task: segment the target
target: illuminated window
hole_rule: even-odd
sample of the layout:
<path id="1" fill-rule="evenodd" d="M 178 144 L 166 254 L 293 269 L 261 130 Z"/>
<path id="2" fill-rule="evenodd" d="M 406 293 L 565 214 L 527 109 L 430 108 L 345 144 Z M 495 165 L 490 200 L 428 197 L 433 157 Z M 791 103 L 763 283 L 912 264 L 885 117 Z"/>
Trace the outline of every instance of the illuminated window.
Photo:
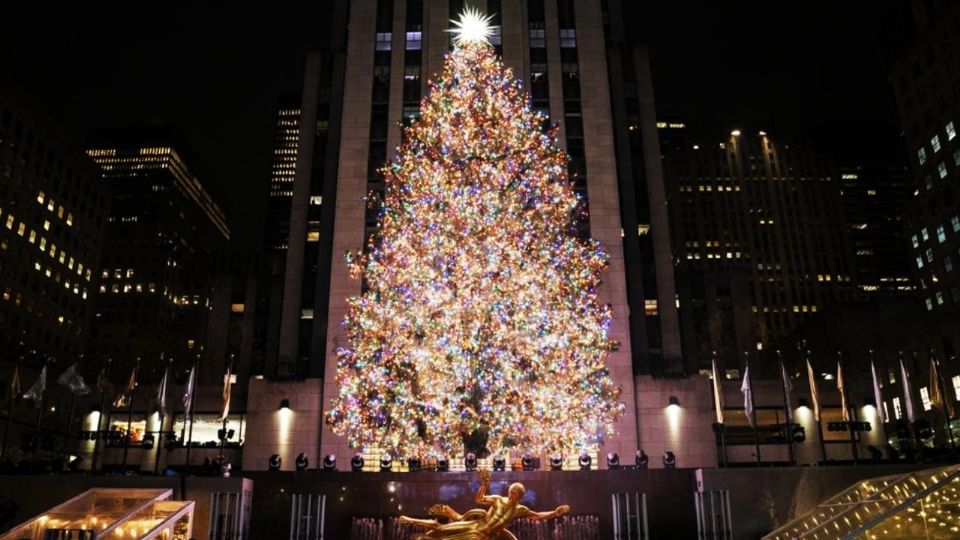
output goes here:
<path id="1" fill-rule="evenodd" d="M 235 303 L 231 304 L 231 312 L 234 313 L 243 313 L 245 310 L 245 305 L 242 303 Z"/>
<path id="2" fill-rule="evenodd" d="M 301 319 L 307 320 L 315 318 L 314 317 L 314 310 L 312 309 L 302 309 L 301 312 Z"/>
<path id="3" fill-rule="evenodd" d="M 945 271 L 950 273 L 953 269 L 953 265 L 951 256 L 947 255 L 944 258 L 944 263 Z"/>
<path id="4" fill-rule="evenodd" d="M 951 379 L 956 399 L 960 401 L 960 375 L 955 375 Z"/>
<path id="5" fill-rule="evenodd" d="M 410 32 L 406 32 L 406 50 L 421 50 L 422 46 L 422 32 L 418 31 L 412 31 Z"/>
<path id="6" fill-rule="evenodd" d="M 50 221 L 44 220 L 43 229 L 47 231 L 49 231 L 50 227 Z"/>
<path id="7" fill-rule="evenodd" d="M 926 387 L 921 387 L 919 391 L 922 403 L 923 410 L 928 411 L 932 409 L 932 404 L 930 400 L 928 388 Z"/>
<path id="8" fill-rule="evenodd" d="M 943 244 L 946 240 L 946 236 L 945 229 L 943 226 L 938 226 L 936 230 L 937 234 L 938 242 Z"/>
<path id="9" fill-rule="evenodd" d="M 956 132 L 954 122 L 952 121 L 946 124 L 945 129 L 948 142 L 952 140 L 956 137 Z"/>
<path id="10" fill-rule="evenodd" d="M 918 158 L 919 162 L 921 165 L 925 164 L 927 158 L 926 157 L 926 153 L 924 148 L 920 148 L 917 153 Z"/>
<path id="11" fill-rule="evenodd" d="M 55 207 L 55 203 L 52 197 L 48 201 L 47 207 L 48 211 L 54 211 Z"/>
<path id="12" fill-rule="evenodd" d="M 960 216 L 955 216 L 951 218 L 951 227 L 954 233 L 955 232 L 960 232 Z"/>
<path id="13" fill-rule="evenodd" d="M 391 51 L 392 42 L 392 34 L 388 32 L 384 33 L 376 33 L 376 44 L 375 49 L 378 51 Z"/>
<path id="14" fill-rule="evenodd" d="M 26 227 L 24 222 L 21 222 L 18 227 L 17 234 L 22 237 L 25 233 Z"/>
<path id="15" fill-rule="evenodd" d="M 35 243 L 36 239 L 36 232 L 32 230 L 31 229 L 28 240 L 31 243 Z"/>
<path id="16" fill-rule="evenodd" d="M 902 418 L 902 412 L 901 405 L 899 397 L 894 397 L 892 401 L 894 410 L 894 418 L 898 420 Z"/>
<path id="17" fill-rule="evenodd" d="M 925 253 L 926 255 L 927 262 L 933 262 L 934 258 L 934 254 L 933 253 L 932 248 L 928 248 Z"/>
<path id="18" fill-rule="evenodd" d="M 14 223 L 15 219 L 14 219 L 13 215 L 8 215 L 6 222 L 6 227 L 11 230 L 12 230 Z"/>
<path id="19" fill-rule="evenodd" d="M 937 305 L 942 305 L 944 302 L 944 298 L 942 292 L 938 291 L 935 295 L 937 301 Z"/>
<path id="20" fill-rule="evenodd" d="M 875 196 L 877 195 L 877 191 L 872 189 L 868 189 L 867 191 L 867 195 L 870 196 Z"/>
<path id="21" fill-rule="evenodd" d="M 933 305 L 932 300 L 931 298 L 927 298 L 926 300 L 925 298 L 925 305 L 927 310 L 930 311 L 933 309 Z"/>
<path id="22" fill-rule="evenodd" d="M 960 148 L 954 150 L 953 154 L 953 158 L 955 166 L 960 167 Z"/>
<path id="23" fill-rule="evenodd" d="M 41 236 L 40 241 L 38 246 L 41 251 L 45 250 L 46 243 L 46 239 L 43 237 L 42 238 Z"/>
<path id="24" fill-rule="evenodd" d="M 134 269 L 130 268 L 129 267 L 126 271 L 126 278 L 132 278 L 134 275 Z"/>
<path id="25" fill-rule="evenodd" d="M 912 244 L 914 248 L 920 247 L 919 246 L 919 240 L 916 234 L 911 237 Z"/>
<path id="26" fill-rule="evenodd" d="M 72 213 L 68 213 L 67 215 L 66 222 L 68 226 L 72 226 L 73 222 L 73 217 Z"/>
<path id="27" fill-rule="evenodd" d="M 315 195 L 310 197 L 310 202 L 309 204 L 313 206 L 320 206 L 322 203 L 322 196 L 317 196 Z"/>
<path id="28" fill-rule="evenodd" d="M 37 202 L 41 204 L 44 202 L 45 198 L 45 194 L 42 190 L 38 193 Z"/>
<path id="29" fill-rule="evenodd" d="M 307 236 L 307 242 L 318 242 L 319 240 L 319 231 L 308 231 Z"/>
<path id="30" fill-rule="evenodd" d="M 64 215 L 64 207 L 59 205 L 57 213 L 58 218 L 60 218 L 62 219 Z"/>
<path id="31" fill-rule="evenodd" d="M 933 152 L 933 153 L 937 153 L 940 151 L 941 147 L 940 140 L 938 135 L 934 135 L 931 139 L 931 144 Z"/>
<path id="32" fill-rule="evenodd" d="M 947 169 L 945 164 L 946 163 L 940 162 L 937 166 L 939 177 L 942 179 L 946 178 L 947 174 Z"/>
<path id="33" fill-rule="evenodd" d="M 658 315 L 658 299 L 645 299 L 645 316 L 654 316 Z"/>

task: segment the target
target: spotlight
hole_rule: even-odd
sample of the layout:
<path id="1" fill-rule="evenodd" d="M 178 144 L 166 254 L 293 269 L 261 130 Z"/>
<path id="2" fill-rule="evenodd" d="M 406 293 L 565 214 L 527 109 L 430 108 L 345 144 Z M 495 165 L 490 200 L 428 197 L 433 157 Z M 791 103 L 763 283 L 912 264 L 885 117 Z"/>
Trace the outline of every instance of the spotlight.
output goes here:
<path id="1" fill-rule="evenodd" d="M 468 472 L 476 471 L 477 467 L 477 456 L 473 453 L 468 453 L 465 458 L 465 467 Z"/>
<path id="2" fill-rule="evenodd" d="M 802 397 L 798 399 L 798 408 L 802 408 L 809 409 L 809 401 L 805 398 Z"/>
<path id="3" fill-rule="evenodd" d="M 331 472 L 336 470 L 336 456 L 333 454 L 327 454 L 323 460 L 323 470 L 326 471 Z"/>
<path id="4" fill-rule="evenodd" d="M 592 460 L 590 456 L 587 452 L 584 452 L 579 455 L 578 462 L 580 470 L 590 470 L 592 464 Z"/>
<path id="5" fill-rule="evenodd" d="M 295 466 L 297 471 L 304 471 L 308 469 L 309 463 L 308 457 L 305 453 L 301 452 L 302 453 L 298 454 L 295 460 Z"/>
<path id="6" fill-rule="evenodd" d="M 408 470 L 411 472 L 416 472 L 421 470 L 422 468 L 421 460 L 418 458 L 412 457 L 407 459 Z"/>
<path id="7" fill-rule="evenodd" d="M 635 465 L 637 469 L 647 469 L 649 465 L 649 458 L 642 449 L 637 450 L 635 457 Z"/>
<path id="8" fill-rule="evenodd" d="M 536 469 L 533 459 L 529 454 L 524 454 L 521 459 L 521 463 L 523 471 L 532 471 Z"/>
<path id="9" fill-rule="evenodd" d="M 146 450 L 150 450 L 154 448 L 155 438 L 153 434 L 146 434 L 142 440 L 142 448 Z"/>
<path id="10" fill-rule="evenodd" d="M 437 460 L 437 471 L 441 472 L 445 472 L 449 471 L 449 461 L 447 457 L 442 457 Z"/>
<path id="11" fill-rule="evenodd" d="M 218 431 L 218 440 L 229 440 L 233 438 L 235 434 L 235 429 L 229 429 L 225 430 L 220 428 Z"/>
<path id="12" fill-rule="evenodd" d="M 561 456 L 557 454 L 550 457 L 550 469 L 553 471 L 561 471 L 562 469 L 563 461 Z"/>
<path id="13" fill-rule="evenodd" d="M 289 399 L 282 399 L 280 403 L 279 410 L 284 411 L 286 411 L 290 409 L 290 404 Z"/>
<path id="14" fill-rule="evenodd" d="M 671 407 L 679 407 L 680 403 L 677 397 L 675 396 L 670 396 L 668 402 L 668 406 Z"/>
<path id="15" fill-rule="evenodd" d="M 607 454 L 607 465 L 608 469 L 620 469 L 620 464 L 619 455 L 614 452 Z"/>
<path id="16" fill-rule="evenodd" d="M 361 454 L 357 453 L 352 457 L 351 462 L 351 470 L 354 472 L 359 472 L 363 470 L 364 464 L 364 460 Z"/>
<path id="17" fill-rule="evenodd" d="M 388 453 L 384 453 L 380 458 L 380 472 L 390 472 L 392 469 L 393 457 Z"/>
<path id="18" fill-rule="evenodd" d="M 281 457 L 277 454 L 272 454 L 268 459 L 268 469 L 271 471 L 279 471 L 281 467 L 282 461 Z"/>
<path id="19" fill-rule="evenodd" d="M 804 443 L 806 438 L 805 433 L 805 427 L 795 424 L 791 424 L 791 436 L 794 443 Z"/>
<path id="20" fill-rule="evenodd" d="M 666 451 L 663 455 L 663 464 L 665 468 L 670 469 L 675 469 L 677 463 L 675 454 L 671 451 Z"/>
<path id="21" fill-rule="evenodd" d="M 493 459 L 493 471 L 505 471 L 506 463 L 506 459 L 502 455 L 496 454 Z"/>

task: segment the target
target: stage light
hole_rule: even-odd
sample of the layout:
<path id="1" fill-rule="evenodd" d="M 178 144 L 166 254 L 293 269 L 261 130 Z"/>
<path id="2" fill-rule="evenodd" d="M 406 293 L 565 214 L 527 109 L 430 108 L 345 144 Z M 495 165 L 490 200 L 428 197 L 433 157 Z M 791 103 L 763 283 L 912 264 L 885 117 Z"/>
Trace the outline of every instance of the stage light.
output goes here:
<path id="1" fill-rule="evenodd" d="M 663 464 L 665 468 L 670 469 L 675 469 L 677 464 L 676 455 L 671 451 L 666 451 L 663 455 Z"/>
<path id="2" fill-rule="evenodd" d="M 308 457 L 305 453 L 301 452 L 302 453 L 298 454 L 295 460 L 295 466 L 297 471 L 304 471 L 308 469 L 309 463 Z"/>
<path id="3" fill-rule="evenodd" d="M 407 459 L 408 472 L 416 472 L 422 470 L 422 465 L 420 459 L 415 457 L 411 457 Z"/>
<path id="4" fill-rule="evenodd" d="M 668 407 L 679 407 L 680 403 L 677 397 L 675 396 L 670 396 L 668 402 Z"/>
<path id="5" fill-rule="evenodd" d="M 148 450 L 154 449 L 155 438 L 153 434 L 146 434 L 142 440 L 142 445 L 143 449 Z"/>
<path id="6" fill-rule="evenodd" d="M 620 464 L 619 455 L 614 452 L 607 454 L 607 465 L 608 469 L 620 469 Z"/>
<path id="7" fill-rule="evenodd" d="M 380 458 L 380 472 L 390 472 L 392 469 L 393 457 L 388 453 L 384 453 Z"/>
<path id="8" fill-rule="evenodd" d="M 635 457 L 635 465 L 637 469 L 647 469 L 649 465 L 649 458 L 642 449 L 637 450 Z"/>
<path id="9" fill-rule="evenodd" d="M 447 457 L 442 457 L 437 460 L 437 471 L 441 472 L 445 472 L 449 471 L 449 461 Z"/>
<path id="10" fill-rule="evenodd" d="M 333 454 L 328 454 L 324 457 L 322 466 L 324 471 L 331 472 L 336 470 L 336 456 Z"/>
<path id="11" fill-rule="evenodd" d="M 528 454 L 524 454 L 521 459 L 522 471 L 532 471 L 536 469 L 533 458 Z"/>
<path id="12" fill-rule="evenodd" d="M 505 471 L 506 464 L 506 460 L 503 456 L 498 454 L 494 456 L 493 461 L 493 471 Z"/>
<path id="13" fill-rule="evenodd" d="M 281 467 L 282 461 L 281 457 L 277 454 L 272 454 L 268 459 L 268 469 L 271 471 L 279 471 Z"/>
<path id="14" fill-rule="evenodd" d="M 592 459 L 587 452 L 582 452 L 578 458 L 578 462 L 580 470 L 590 470 L 592 463 Z"/>
<path id="15" fill-rule="evenodd" d="M 289 399 L 282 399 L 280 403 L 279 410 L 284 411 L 288 411 L 290 408 L 290 404 Z"/>
<path id="16" fill-rule="evenodd" d="M 807 399 L 802 397 L 798 399 L 798 408 L 809 409 L 809 403 Z"/>
<path id="17" fill-rule="evenodd" d="M 364 459 L 361 454 L 357 453 L 351 459 L 351 470 L 354 472 L 359 472 L 363 470 L 364 464 Z"/>
<path id="18" fill-rule="evenodd" d="M 741 131 L 738 129 L 733 129 L 730 134 L 734 137 L 738 137 L 741 135 Z"/>
<path id="19" fill-rule="evenodd" d="M 556 454 L 550 457 L 550 469 L 553 471 L 561 471 L 563 463 L 562 457 Z"/>
<path id="20" fill-rule="evenodd" d="M 791 424 L 791 436 L 794 443 L 804 443 L 806 438 L 805 433 L 805 427 L 795 424 Z"/>
<path id="21" fill-rule="evenodd" d="M 466 470 L 471 472 L 476 471 L 478 462 L 477 461 L 477 456 L 473 453 L 468 453 L 465 458 L 465 466 Z"/>

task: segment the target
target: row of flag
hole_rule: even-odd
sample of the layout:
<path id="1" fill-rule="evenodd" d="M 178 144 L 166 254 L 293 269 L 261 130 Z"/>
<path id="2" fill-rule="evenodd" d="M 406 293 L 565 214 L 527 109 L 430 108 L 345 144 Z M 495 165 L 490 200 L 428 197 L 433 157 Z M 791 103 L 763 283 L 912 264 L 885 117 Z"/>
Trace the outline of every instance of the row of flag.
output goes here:
<path id="1" fill-rule="evenodd" d="M 21 396 L 25 399 L 33 401 L 39 406 L 46 388 L 47 366 L 43 366 L 37 380 L 27 391 L 21 394 L 20 370 L 17 364 L 10 384 L 11 396 Z M 57 382 L 77 395 L 85 395 L 91 393 L 91 389 L 77 369 L 77 364 L 73 364 L 57 378 Z M 138 367 L 134 367 L 126 384 L 111 403 L 116 409 L 131 406 L 134 392 L 138 385 L 137 379 Z M 223 403 L 220 420 L 223 421 L 229 415 L 232 380 L 231 366 L 227 366 L 222 394 Z M 185 411 L 192 410 L 196 381 L 196 366 L 190 372 L 182 399 Z M 162 414 L 166 411 L 169 373 L 168 365 L 157 388 L 157 399 L 158 407 Z M 97 388 L 102 394 L 112 393 L 113 385 L 109 381 L 105 366 L 98 375 Z"/>
<path id="2" fill-rule="evenodd" d="M 949 419 L 956 416 L 955 405 L 944 393 L 944 381 L 940 375 L 939 364 L 931 357 L 930 372 L 930 403 L 935 407 L 939 407 Z M 740 390 L 744 396 L 744 411 L 750 426 L 754 427 L 754 400 L 749 365 L 745 368 Z M 901 357 L 900 366 L 905 413 L 910 423 L 915 422 L 915 411 L 913 403 L 910 378 Z M 716 359 L 712 360 L 712 374 L 716 420 L 718 424 L 724 424 L 723 395 Z M 809 387 L 815 421 L 819 422 L 821 415 L 821 402 L 814 370 L 808 359 L 806 363 Z M 871 372 L 874 398 L 879 422 L 884 423 L 888 421 L 882 398 L 881 387 L 873 361 L 871 361 Z M 847 390 L 842 365 L 838 361 L 836 378 L 837 388 L 841 396 L 842 418 L 845 423 L 851 421 L 847 399 Z M 787 423 L 793 423 L 790 394 L 793 390 L 791 379 L 782 361 L 780 365 L 786 411 Z"/>

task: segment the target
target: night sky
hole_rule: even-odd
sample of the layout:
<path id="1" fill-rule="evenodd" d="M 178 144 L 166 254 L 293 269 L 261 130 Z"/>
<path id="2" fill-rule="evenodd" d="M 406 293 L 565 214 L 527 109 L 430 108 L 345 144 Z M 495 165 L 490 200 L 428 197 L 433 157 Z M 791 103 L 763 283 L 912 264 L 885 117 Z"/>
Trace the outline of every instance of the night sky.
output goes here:
<path id="1" fill-rule="evenodd" d="M 194 169 L 230 216 L 237 249 L 257 249 L 262 228 L 262 212 L 269 172 L 274 110 L 279 96 L 298 93 L 304 52 L 324 38 L 317 29 L 326 9 L 322 0 L 305 6 L 270 6 L 271 10 L 198 6 L 89 3 L 40 8 L 5 5 L 0 10 L 5 29 L 0 35 L 0 79 L 18 86 L 78 140 L 91 128 L 114 124 L 165 123 L 174 124 L 201 159 Z M 879 46 L 881 15 L 868 10 L 874 3 L 857 1 L 765 2 L 731 0 L 706 2 L 635 2 L 626 24 L 650 46 L 659 117 L 719 131 L 739 127 L 809 134 L 845 163 L 867 155 L 901 156 L 896 115 Z"/>

